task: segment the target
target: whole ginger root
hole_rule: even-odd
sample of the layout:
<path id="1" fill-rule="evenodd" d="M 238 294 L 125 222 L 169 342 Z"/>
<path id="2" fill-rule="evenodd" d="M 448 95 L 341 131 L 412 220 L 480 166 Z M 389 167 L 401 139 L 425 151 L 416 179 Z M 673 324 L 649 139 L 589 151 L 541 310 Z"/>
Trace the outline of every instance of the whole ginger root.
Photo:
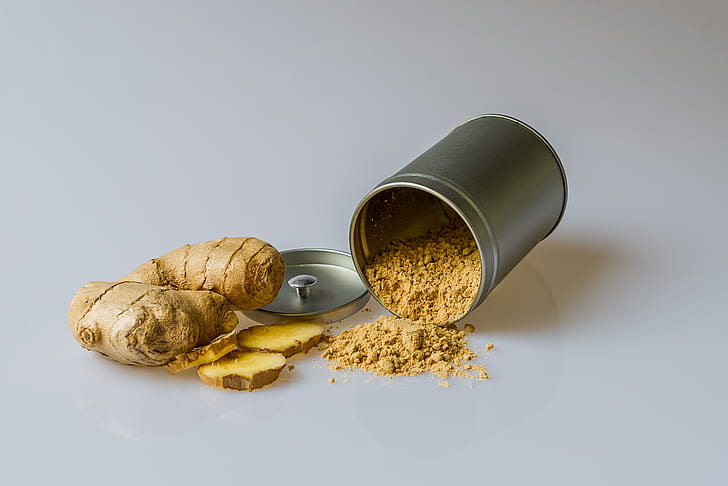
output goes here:
<path id="1" fill-rule="evenodd" d="M 280 254 L 273 246 L 256 238 L 223 238 L 206 242 L 184 246 L 143 264 L 130 274 L 114 282 L 89 282 L 73 296 L 68 316 L 70 329 L 81 346 L 121 363 L 136 365 L 160 366 L 198 346 L 206 345 L 220 335 L 233 330 L 237 325 L 237 318 L 233 311 L 255 309 L 271 303 L 279 291 L 285 274 L 285 265 Z"/>
<path id="2" fill-rule="evenodd" d="M 158 258 L 150 260 L 119 280 L 137 282 L 188 290 L 208 290 L 224 296 L 234 310 L 251 310 L 260 308 L 272 302 L 280 289 L 285 273 L 285 265 L 279 252 L 271 245 L 256 238 L 224 238 L 191 245 L 185 245 Z"/>

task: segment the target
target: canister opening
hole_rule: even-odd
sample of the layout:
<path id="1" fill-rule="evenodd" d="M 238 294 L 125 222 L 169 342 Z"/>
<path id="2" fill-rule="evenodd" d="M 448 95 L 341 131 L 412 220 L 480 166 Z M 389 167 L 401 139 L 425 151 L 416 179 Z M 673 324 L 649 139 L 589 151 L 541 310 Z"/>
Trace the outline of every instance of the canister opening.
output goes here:
<path id="1" fill-rule="evenodd" d="M 424 235 L 433 230 L 437 230 L 456 220 L 464 222 L 476 242 L 481 262 L 481 282 L 484 269 L 485 261 L 476 236 L 471 225 L 448 201 L 431 192 L 427 188 L 397 185 L 389 187 L 382 187 L 366 197 L 355 212 L 350 233 L 350 242 L 353 260 L 358 272 L 370 291 L 381 304 L 382 300 L 376 293 L 364 275 L 363 269 L 394 240 L 404 241 Z M 473 305 L 477 303 L 480 295 L 480 291 L 474 300 Z"/>

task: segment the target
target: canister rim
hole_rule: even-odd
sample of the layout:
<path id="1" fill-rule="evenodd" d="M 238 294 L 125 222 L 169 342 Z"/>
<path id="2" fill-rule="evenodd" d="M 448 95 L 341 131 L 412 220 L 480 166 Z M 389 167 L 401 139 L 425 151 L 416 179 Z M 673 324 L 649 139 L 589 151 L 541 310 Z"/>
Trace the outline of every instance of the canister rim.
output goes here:
<path id="1" fill-rule="evenodd" d="M 285 250 L 278 252 L 282 255 L 293 253 L 298 253 L 319 252 L 332 253 L 341 255 L 345 257 L 351 257 L 350 253 L 345 251 L 336 249 L 320 247 L 308 247 L 304 248 L 297 248 Z"/>
<path id="2" fill-rule="evenodd" d="M 493 283 L 488 281 L 485 265 L 485 248 L 482 248 L 476 236 L 476 232 L 468 217 L 455 202 L 440 192 L 423 184 L 409 181 L 385 181 L 365 195 L 355 209 L 350 226 L 350 243 L 351 257 L 356 271 L 371 295 L 385 308 L 391 311 L 380 299 L 371 286 L 363 272 L 364 265 L 359 261 L 362 256 L 357 253 L 354 240 L 355 228 L 362 210 L 375 196 L 387 190 L 398 188 L 407 188 L 420 190 L 435 197 L 449 206 L 467 226 L 474 238 L 481 260 L 481 283 L 470 307 L 466 313 L 456 318 L 453 322 L 461 319 L 475 308 L 482 300 L 482 296 L 488 293 Z M 496 275 L 498 262 L 497 253 L 492 255 L 493 275 Z M 492 232 L 485 219 L 483 221 L 489 234 L 492 239 Z"/>

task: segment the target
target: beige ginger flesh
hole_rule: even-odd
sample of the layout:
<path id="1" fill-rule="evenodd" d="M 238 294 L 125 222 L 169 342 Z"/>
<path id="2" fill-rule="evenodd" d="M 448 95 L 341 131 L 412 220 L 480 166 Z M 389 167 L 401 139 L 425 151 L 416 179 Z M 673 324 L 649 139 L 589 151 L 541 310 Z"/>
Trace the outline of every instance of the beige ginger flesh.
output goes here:
<path id="1" fill-rule="evenodd" d="M 198 375 L 201 381 L 207 385 L 213 387 L 234 390 L 250 391 L 260 388 L 273 382 L 278 378 L 281 370 L 286 365 L 286 358 L 279 353 L 234 351 L 224 357 L 212 363 L 203 365 L 198 368 Z"/>
<path id="2" fill-rule="evenodd" d="M 243 330 L 238 333 L 238 349 L 278 352 L 288 357 L 298 353 L 305 353 L 319 342 L 323 334 L 325 328 L 323 324 L 311 322 L 294 322 L 292 323 L 255 326 Z"/>
<path id="3" fill-rule="evenodd" d="M 191 368 L 216 361 L 237 348 L 237 335 L 235 330 L 216 339 L 207 345 L 199 347 L 176 357 L 164 366 L 173 375 Z"/>

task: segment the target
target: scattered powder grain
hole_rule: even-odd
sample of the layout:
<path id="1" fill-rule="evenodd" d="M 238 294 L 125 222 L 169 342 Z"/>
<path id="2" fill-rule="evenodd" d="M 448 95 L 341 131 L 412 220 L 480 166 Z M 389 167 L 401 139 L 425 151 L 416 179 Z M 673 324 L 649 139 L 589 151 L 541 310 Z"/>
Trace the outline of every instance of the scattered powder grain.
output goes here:
<path id="1" fill-rule="evenodd" d="M 481 274 L 481 261 L 473 236 L 465 223 L 457 218 L 443 227 L 418 237 L 404 241 L 398 240 L 393 241 L 363 269 L 365 276 L 376 294 L 385 306 L 396 314 L 417 321 L 438 324 L 453 322 L 464 315 L 469 309 L 478 291 Z"/>
<path id="2" fill-rule="evenodd" d="M 439 382 L 438 385 L 439 386 L 446 388 L 450 388 L 450 383 L 446 381 L 442 381 L 444 382 Z"/>
<path id="3" fill-rule="evenodd" d="M 322 357 L 332 362 L 328 365 L 335 370 L 358 368 L 379 375 L 390 376 L 401 375 L 414 375 L 429 372 L 444 380 L 449 376 L 467 377 L 481 379 L 488 379 L 487 368 L 469 363 L 477 355 L 467 347 L 467 340 L 464 332 L 457 329 L 454 325 L 444 326 L 431 325 L 393 316 L 382 316 L 372 323 L 363 324 L 343 331 L 336 336 L 329 336 L 321 346 L 324 350 Z"/>
<path id="4" fill-rule="evenodd" d="M 475 327 L 471 324 L 465 324 L 463 330 L 467 333 L 472 333 L 475 331 Z"/>
<path id="5" fill-rule="evenodd" d="M 330 383 L 335 383 L 335 379 L 333 378 L 329 378 L 328 381 Z"/>
<path id="6" fill-rule="evenodd" d="M 295 365 L 293 364 L 289 364 L 288 366 L 288 370 L 291 371 L 295 368 Z"/>
<path id="7" fill-rule="evenodd" d="M 492 343 L 490 343 L 486 345 L 485 351 L 489 351 L 493 349 L 494 348 L 494 344 Z"/>

